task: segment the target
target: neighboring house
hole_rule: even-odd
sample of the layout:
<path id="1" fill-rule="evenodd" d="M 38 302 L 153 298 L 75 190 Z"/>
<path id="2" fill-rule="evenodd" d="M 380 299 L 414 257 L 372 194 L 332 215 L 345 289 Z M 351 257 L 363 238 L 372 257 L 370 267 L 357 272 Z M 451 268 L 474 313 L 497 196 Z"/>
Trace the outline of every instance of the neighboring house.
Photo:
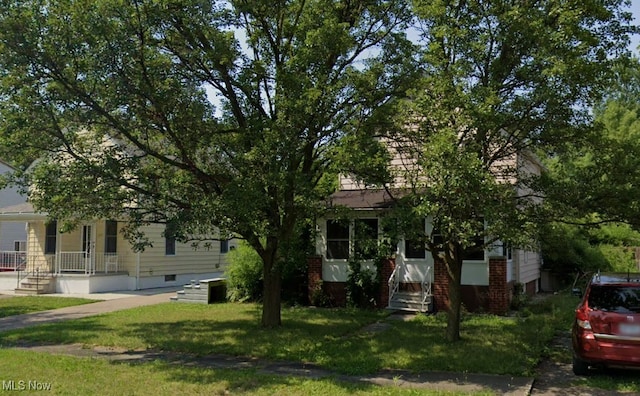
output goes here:
<path id="1" fill-rule="evenodd" d="M 321 290 L 334 304 L 343 305 L 346 301 L 345 286 L 349 271 L 348 259 L 357 248 L 356 229 L 369 229 L 369 234 L 365 238 L 379 240 L 382 234 L 381 216 L 393 209 L 394 201 L 393 196 L 402 195 L 403 177 L 396 177 L 389 189 L 374 189 L 363 186 L 350 177 L 340 176 L 340 189 L 329 198 L 328 206 L 349 208 L 351 214 L 348 222 L 328 216 L 317 221 L 316 256 L 309 259 L 309 298 Z M 541 260 L 540 252 L 505 248 L 498 240 L 492 249 L 472 255 L 463 262 L 462 275 L 463 305 L 469 310 L 503 314 L 508 310 L 516 285 L 521 285 L 524 292 L 531 295 L 539 291 Z M 446 270 L 443 262 L 434 262 L 432 255 L 422 246 L 400 238 L 394 254 L 382 262 L 382 289 L 378 301 L 379 306 L 417 311 L 429 311 L 434 309 L 445 309 L 448 296 Z M 542 171 L 542 166 L 533 155 L 522 154 L 511 158 L 522 172 L 538 174 Z M 415 163 L 396 150 L 391 166 L 397 168 L 408 167 L 409 171 L 415 170 Z M 428 218 L 423 221 L 424 230 L 428 236 L 432 230 L 432 225 Z M 371 267 L 371 262 L 364 261 L 364 265 Z M 519 195 L 527 192 L 518 190 Z"/>
<path id="2" fill-rule="evenodd" d="M 2 222 L 0 225 L 0 271 L 11 271 L 22 264 L 21 258 L 21 253 L 25 251 L 26 247 L 26 233 L 25 222 Z M 18 187 L 8 187 L 0 190 L 0 207 L 20 204 L 26 202 L 26 198 L 18 192 Z M 11 166 L 0 159 L 0 174 L 6 174 L 16 170 Z"/>
<path id="3" fill-rule="evenodd" d="M 32 276 L 36 274 L 48 279 L 37 283 L 50 284 L 48 292 L 69 293 L 85 293 L 143 289 L 167 286 L 182 285 L 194 280 L 220 277 L 227 265 L 226 254 L 236 241 L 212 241 L 211 247 L 195 249 L 188 243 L 177 243 L 175 239 L 164 238 L 164 225 L 149 225 L 142 230 L 152 243 L 152 247 L 148 247 L 142 252 L 135 252 L 130 244 L 122 235 L 120 230 L 123 223 L 105 219 L 88 221 L 72 232 L 61 233 L 56 221 L 48 218 L 46 214 L 36 212 L 30 204 L 26 203 L 0 208 L 0 223 L 19 221 L 26 225 L 26 271 L 22 274 L 0 273 L 0 289 L 12 289 L 19 285 L 19 277 L 26 278 L 19 287 L 34 288 L 33 282 L 25 277 L 27 272 Z"/>

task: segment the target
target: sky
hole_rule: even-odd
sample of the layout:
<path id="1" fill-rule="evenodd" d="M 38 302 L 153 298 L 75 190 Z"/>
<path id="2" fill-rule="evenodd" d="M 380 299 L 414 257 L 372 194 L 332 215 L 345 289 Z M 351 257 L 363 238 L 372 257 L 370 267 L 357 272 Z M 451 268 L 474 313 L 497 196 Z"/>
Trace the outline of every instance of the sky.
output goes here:
<path id="1" fill-rule="evenodd" d="M 640 25 L 640 0 L 632 0 L 630 9 L 635 19 L 634 18 L 633 24 Z M 640 35 L 634 35 L 631 39 L 631 49 L 634 53 L 638 54 L 638 50 L 637 48 L 640 43 Z"/>

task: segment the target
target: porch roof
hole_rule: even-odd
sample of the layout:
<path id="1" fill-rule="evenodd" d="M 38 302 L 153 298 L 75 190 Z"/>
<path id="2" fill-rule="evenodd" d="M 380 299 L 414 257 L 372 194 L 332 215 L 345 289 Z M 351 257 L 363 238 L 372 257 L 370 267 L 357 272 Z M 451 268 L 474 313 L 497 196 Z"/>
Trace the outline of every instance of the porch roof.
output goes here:
<path id="1" fill-rule="evenodd" d="M 397 199 L 406 194 L 402 190 L 370 189 L 362 189 L 360 190 L 343 190 L 335 192 L 328 198 L 328 207 L 341 206 L 353 209 L 382 209 L 392 207 Z"/>
<path id="2" fill-rule="evenodd" d="M 45 213 L 36 212 L 32 205 L 29 203 L 22 203 L 18 204 L 4 207 L 0 208 L 0 221 L 18 221 L 41 220 L 47 220 L 47 214 Z"/>

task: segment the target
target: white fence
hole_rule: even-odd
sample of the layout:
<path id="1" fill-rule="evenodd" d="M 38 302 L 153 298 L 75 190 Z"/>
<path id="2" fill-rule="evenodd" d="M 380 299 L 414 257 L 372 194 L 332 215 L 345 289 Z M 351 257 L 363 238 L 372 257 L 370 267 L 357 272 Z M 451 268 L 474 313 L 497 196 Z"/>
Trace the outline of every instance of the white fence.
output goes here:
<path id="1" fill-rule="evenodd" d="M 55 273 L 82 273 L 87 274 L 106 273 L 110 273 L 118 272 L 119 258 L 117 254 L 113 253 L 91 254 L 84 252 L 58 252 L 55 257 Z"/>
<path id="2" fill-rule="evenodd" d="M 26 269 L 27 257 L 26 252 L 22 251 L 0 251 L 0 271 L 21 271 Z"/>

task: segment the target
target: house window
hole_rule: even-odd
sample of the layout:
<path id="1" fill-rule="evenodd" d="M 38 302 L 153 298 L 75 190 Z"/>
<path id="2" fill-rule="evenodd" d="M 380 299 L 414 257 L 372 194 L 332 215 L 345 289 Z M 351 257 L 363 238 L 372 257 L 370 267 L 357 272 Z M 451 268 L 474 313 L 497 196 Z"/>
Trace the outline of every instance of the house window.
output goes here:
<path id="1" fill-rule="evenodd" d="M 220 243 L 220 253 L 223 254 L 228 253 L 229 249 L 229 240 L 221 240 Z"/>
<path id="2" fill-rule="evenodd" d="M 14 241 L 14 251 L 19 252 L 25 252 L 26 250 L 26 241 Z"/>
<path id="3" fill-rule="evenodd" d="M 105 253 L 117 253 L 117 236 L 118 230 L 117 225 L 117 221 L 111 220 L 107 220 L 105 223 Z"/>
<path id="4" fill-rule="evenodd" d="M 512 258 L 512 252 L 513 252 L 512 248 L 508 245 L 507 244 L 503 244 L 502 247 L 503 253 L 502 251 L 503 256 L 507 258 L 507 260 L 511 260 Z"/>
<path id="5" fill-rule="evenodd" d="M 165 275 L 164 278 L 165 282 L 175 282 L 176 280 L 176 275 L 174 274 L 170 274 L 172 275 Z"/>
<path id="6" fill-rule="evenodd" d="M 343 221 L 333 220 L 327 220 L 326 224 L 327 228 L 327 244 L 326 259 L 347 259 L 349 256 L 349 224 Z"/>
<path id="7" fill-rule="evenodd" d="M 472 245 L 467 248 L 463 254 L 463 260 L 469 260 L 482 261 L 485 259 L 484 254 L 484 243 L 485 243 L 483 235 L 479 235 L 474 238 Z"/>
<path id="8" fill-rule="evenodd" d="M 57 221 L 54 220 L 46 224 L 45 235 L 45 254 L 55 254 L 56 252 L 57 225 Z"/>
<path id="9" fill-rule="evenodd" d="M 438 252 L 443 252 L 445 249 L 445 243 L 444 238 L 439 229 L 433 229 L 431 235 L 431 241 L 432 243 L 436 248 Z"/>
<path id="10" fill-rule="evenodd" d="M 420 230 L 417 234 L 419 235 L 414 239 L 405 239 L 405 257 L 412 259 L 424 259 L 426 256 L 426 252 L 424 240 L 425 222 L 424 219 L 420 222 L 421 226 Z"/>
<path id="11" fill-rule="evenodd" d="M 378 247 L 378 219 L 373 218 L 371 219 L 356 219 L 354 222 L 354 254 L 357 259 L 372 259 L 377 255 Z"/>
<path id="12" fill-rule="evenodd" d="M 170 256 L 176 255 L 176 248 L 175 227 L 172 223 L 168 223 L 165 228 L 165 255 Z"/>

